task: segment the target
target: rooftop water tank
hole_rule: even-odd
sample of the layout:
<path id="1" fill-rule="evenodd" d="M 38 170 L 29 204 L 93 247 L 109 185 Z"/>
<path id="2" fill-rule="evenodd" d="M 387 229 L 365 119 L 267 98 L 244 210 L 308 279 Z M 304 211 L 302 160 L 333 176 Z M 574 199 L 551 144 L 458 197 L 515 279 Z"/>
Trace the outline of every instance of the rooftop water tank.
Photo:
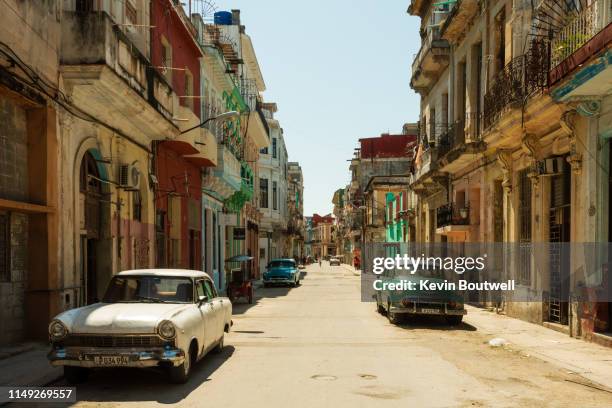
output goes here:
<path id="1" fill-rule="evenodd" d="M 232 13 L 228 11 L 220 11 L 214 13 L 214 23 L 218 25 L 232 25 Z"/>

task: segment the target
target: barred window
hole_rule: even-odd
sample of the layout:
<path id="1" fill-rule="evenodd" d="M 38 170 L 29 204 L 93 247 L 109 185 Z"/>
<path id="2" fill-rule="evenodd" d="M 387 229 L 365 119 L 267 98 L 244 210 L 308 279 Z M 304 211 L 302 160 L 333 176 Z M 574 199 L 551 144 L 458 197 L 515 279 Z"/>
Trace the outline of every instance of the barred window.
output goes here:
<path id="1" fill-rule="evenodd" d="M 0 213 L 0 282 L 10 282 L 11 278 L 10 261 L 10 215 L 7 213 Z"/>
<path id="2" fill-rule="evenodd" d="M 518 271 L 517 275 L 521 283 L 529 283 L 531 280 L 531 257 L 532 253 L 531 249 L 532 235 L 532 185 L 528 175 L 530 169 L 524 169 L 518 173 L 518 181 L 519 203 L 518 207 L 519 237 L 519 254 Z"/>
<path id="3" fill-rule="evenodd" d="M 268 179 L 264 178 L 260 178 L 260 207 L 263 208 L 268 208 L 269 193 L 268 192 Z"/>

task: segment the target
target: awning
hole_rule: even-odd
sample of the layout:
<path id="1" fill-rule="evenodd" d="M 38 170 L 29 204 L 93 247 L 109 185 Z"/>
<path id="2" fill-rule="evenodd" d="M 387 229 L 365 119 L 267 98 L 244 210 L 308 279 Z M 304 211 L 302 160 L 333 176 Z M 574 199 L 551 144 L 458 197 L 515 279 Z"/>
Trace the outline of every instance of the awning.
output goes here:
<path id="1" fill-rule="evenodd" d="M 226 260 L 225 262 L 245 262 L 255 259 L 251 256 L 245 255 L 236 255 Z"/>

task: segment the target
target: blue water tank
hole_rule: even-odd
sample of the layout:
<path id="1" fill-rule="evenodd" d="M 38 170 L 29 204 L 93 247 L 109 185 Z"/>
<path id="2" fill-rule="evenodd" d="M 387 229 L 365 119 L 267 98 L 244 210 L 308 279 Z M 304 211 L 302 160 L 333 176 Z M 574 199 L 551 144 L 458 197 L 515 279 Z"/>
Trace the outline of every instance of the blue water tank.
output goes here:
<path id="1" fill-rule="evenodd" d="M 218 25 L 232 25 L 232 13 L 228 11 L 220 11 L 214 13 L 214 23 Z"/>

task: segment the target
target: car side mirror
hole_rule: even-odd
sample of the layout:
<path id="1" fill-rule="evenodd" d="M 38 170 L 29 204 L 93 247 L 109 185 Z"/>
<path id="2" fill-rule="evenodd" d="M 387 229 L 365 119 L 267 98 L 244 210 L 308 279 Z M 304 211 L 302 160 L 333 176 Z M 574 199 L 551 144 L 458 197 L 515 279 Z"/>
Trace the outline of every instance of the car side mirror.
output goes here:
<path id="1" fill-rule="evenodd" d="M 208 301 L 208 297 L 205 295 L 198 297 L 198 301 L 199 305 L 201 305 L 206 302 Z"/>

